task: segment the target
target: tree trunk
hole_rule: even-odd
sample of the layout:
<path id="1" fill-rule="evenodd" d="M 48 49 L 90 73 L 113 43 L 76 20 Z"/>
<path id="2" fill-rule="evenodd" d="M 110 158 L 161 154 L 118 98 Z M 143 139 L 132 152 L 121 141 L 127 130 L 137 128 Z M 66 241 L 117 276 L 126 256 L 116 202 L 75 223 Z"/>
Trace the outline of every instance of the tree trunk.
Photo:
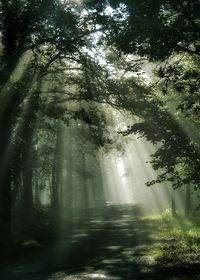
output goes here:
<path id="1" fill-rule="evenodd" d="M 38 111 L 39 103 L 39 91 L 35 91 L 30 93 L 30 97 L 24 114 L 24 120 L 19 129 L 16 133 L 16 138 L 11 141 L 12 135 L 12 130 L 16 123 L 16 117 L 19 111 L 19 105 L 23 98 L 17 98 L 13 96 L 13 101 L 8 104 L 12 106 L 1 112 L 1 116 L 0 131 L 1 135 L 0 144 L 0 222 L 5 230 L 1 230 L 0 235 L 6 236 L 5 241 L 7 243 L 6 238 L 10 239 L 12 235 L 11 230 L 11 218 L 12 196 L 11 192 L 12 176 L 19 176 L 20 169 L 19 166 L 16 166 L 16 161 L 20 166 L 20 158 L 24 151 L 24 147 L 18 139 L 23 139 L 23 143 L 29 146 L 32 139 L 33 132 L 36 120 L 36 112 Z M 26 87 L 22 90 L 28 90 L 30 84 L 26 84 Z M 39 81 L 39 87 L 41 87 L 41 83 Z M 7 117 L 7 120 L 4 124 L 4 122 Z M 23 155 L 23 160 L 25 157 Z M 16 116 L 13 115 L 16 113 Z M 14 95 L 18 95 L 17 93 Z"/>
<path id="2" fill-rule="evenodd" d="M 1 227 L 0 234 L 0 244 L 1 248 L 3 248 L 9 246 L 12 241 L 11 219 L 11 200 L 12 202 L 11 195 L 11 172 L 9 166 L 6 170 L 6 165 L 4 171 L 4 176 L 1 176 L 1 186 L 0 205 L 0 223 Z"/>
<path id="3" fill-rule="evenodd" d="M 177 212 L 176 214 L 176 210 L 175 195 L 174 190 L 172 190 L 171 193 L 171 207 L 172 215 L 175 216 L 176 216 Z"/>
<path id="4" fill-rule="evenodd" d="M 189 183 L 186 187 L 186 191 L 185 206 L 185 216 L 189 216 L 191 209 L 191 186 Z"/>
<path id="5" fill-rule="evenodd" d="M 82 170 L 81 179 L 83 196 L 83 206 L 86 216 L 90 215 L 89 214 L 89 205 L 88 188 L 86 174 L 86 162 L 85 153 L 83 151 L 81 152 L 82 162 L 81 160 L 82 168 L 81 166 Z"/>
<path id="6" fill-rule="evenodd" d="M 34 199 L 35 207 L 37 210 L 40 209 L 41 205 L 40 198 L 40 192 L 39 177 L 39 173 L 37 169 L 35 169 L 34 180 L 35 189 L 33 190 L 35 190 Z"/>
<path id="7" fill-rule="evenodd" d="M 34 208 L 33 197 L 32 179 L 33 177 L 33 168 L 34 152 L 32 144 L 29 152 L 26 152 L 27 157 L 23 168 L 23 189 L 21 202 L 21 206 L 22 206 L 27 219 L 28 220 L 32 218 L 31 216 L 32 216 Z"/>
<path id="8" fill-rule="evenodd" d="M 61 128 L 59 124 L 56 125 L 58 125 L 57 128 L 56 140 L 54 157 L 54 161 L 52 165 L 52 179 L 51 198 L 51 207 L 53 212 L 56 211 L 56 212 L 58 211 L 60 207 L 60 203 L 61 199 L 60 198 L 61 180 L 61 176 L 60 171 L 61 173 L 60 162 L 61 158 L 60 154 L 61 142 Z"/>
<path id="9" fill-rule="evenodd" d="M 59 199 L 57 183 L 57 158 L 55 154 L 55 158 L 52 166 L 52 178 L 51 195 L 51 208 L 53 212 L 52 211 L 52 215 L 58 208 L 59 203 Z"/>
<path id="10" fill-rule="evenodd" d="M 64 182 L 64 186 L 66 187 L 65 194 L 66 198 L 65 201 L 67 209 L 67 218 L 73 220 L 73 195 L 72 176 L 72 156 L 73 152 L 72 133 L 72 129 L 70 126 L 67 131 L 68 131 L 68 135 L 66 132 L 65 136 L 67 139 L 67 145 L 66 162 L 67 162 L 66 171 L 67 171 L 66 182 Z"/>

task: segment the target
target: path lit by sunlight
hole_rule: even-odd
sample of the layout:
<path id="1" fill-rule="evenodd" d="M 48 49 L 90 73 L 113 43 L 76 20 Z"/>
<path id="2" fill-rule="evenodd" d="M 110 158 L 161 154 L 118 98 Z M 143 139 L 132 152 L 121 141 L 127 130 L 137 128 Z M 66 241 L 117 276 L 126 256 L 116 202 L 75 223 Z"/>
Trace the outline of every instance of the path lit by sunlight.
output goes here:
<path id="1" fill-rule="evenodd" d="M 145 140 L 132 137 L 131 142 L 126 147 L 125 152 L 120 155 L 101 155 L 101 166 L 104 176 L 103 181 L 105 194 L 107 203 L 112 204 L 125 204 L 129 203 L 136 204 L 140 204 L 146 213 L 153 212 L 160 212 L 169 208 L 170 206 L 170 187 L 166 184 L 161 185 L 156 185 L 150 188 L 145 185 L 146 182 L 152 180 L 156 177 L 156 173 L 148 162 L 150 160 L 150 156 L 155 150 L 155 148 Z"/>
<path id="2" fill-rule="evenodd" d="M 169 183 L 166 182 L 147 187 L 146 183 L 153 180 L 157 177 L 158 172 L 154 170 L 149 162 L 152 154 L 157 150 L 155 146 L 143 138 L 139 138 L 138 135 L 132 135 L 125 141 L 123 150 L 118 150 L 112 149 L 106 153 L 100 150 L 96 150 L 87 139 L 89 135 L 86 128 L 78 123 L 74 123 L 71 127 L 67 127 L 63 126 L 62 138 L 62 147 L 61 147 L 63 159 L 62 158 L 63 180 L 62 199 L 64 207 L 64 213 L 69 213 L 69 219 L 72 219 L 72 214 L 83 212 L 88 213 L 96 211 L 95 209 L 102 208 L 108 205 L 124 205 L 128 204 L 139 205 L 144 214 L 160 213 L 171 208 L 171 195 L 175 196 L 177 208 L 183 207 L 185 198 L 182 190 L 174 191 Z M 117 123 L 117 129 L 126 129 L 126 124 L 118 118 Z"/>

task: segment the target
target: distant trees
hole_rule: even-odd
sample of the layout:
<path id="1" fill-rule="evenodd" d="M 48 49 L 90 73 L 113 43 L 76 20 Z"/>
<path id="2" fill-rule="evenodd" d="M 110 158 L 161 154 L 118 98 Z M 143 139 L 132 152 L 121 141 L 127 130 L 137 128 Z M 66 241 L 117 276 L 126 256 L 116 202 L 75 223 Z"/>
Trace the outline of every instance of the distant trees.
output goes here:
<path id="1" fill-rule="evenodd" d="M 118 109 L 126 110 L 139 117 L 140 121 L 121 134 L 139 133 L 153 143 L 159 143 L 160 146 L 152 159 L 153 168 L 162 170 L 162 174 L 148 185 L 166 180 L 172 181 L 175 188 L 190 184 L 198 190 L 200 176 L 199 169 L 199 134 L 196 129 L 199 125 L 199 14 L 199 1 L 131 1 L 127 0 L 93 1 L 88 0 L 79 5 L 72 1 L 46 0 L 28 1 L 16 0 L 14 1 L 0 1 L 0 37 L 1 41 L 0 92 L 0 209 L 1 239 L 8 243 L 12 238 L 12 220 L 14 209 L 18 209 L 21 215 L 34 216 L 40 207 L 40 195 L 45 187 L 48 191 L 52 208 L 57 208 L 61 201 L 64 175 L 69 182 L 68 191 L 72 200 L 74 194 L 72 188 L 73 174 L 69 174 L 74 149 L 69 134 L 67 158 L 62 158 L 60 149 L 62 145 L 59 127 L 66 126 L 72 121 L 78 122 L 89 129 L 89 133 L 82 130 L 79 136 L 91 143 L 93 151 L 108 144 L 112 144 L 117 135 L 109 135 L 109 124 L 113 120 L 100 108 L 103 103 Z M 161 62 L 156 74 L 159 80 L 147 87 L 142 78 L 130 77 L 134 71 L 138 73 L 141 68 L 142 57 Z M 83 167 L 82 174 L 86 178 L 82 185 L 95 180 L 90 173 L 86 173 Z M 75 156 L 81 156 L 83 165 L 86 165 L 86 152 Z M 98 194 L 103 198 L 103 192 L 93 188 L 94 197 Z M 99 176 L 100 172 L 97 161 L 93 157 Z M 126 54 L 133 54 L 131 62 Z M 85 186 L 85 203 L 88 198 Z M 102 52 L 101 59 L 96 56 Z M 24 212 L 29 207 L 29 214 Z M 189 196 L 186 204 L 189 205 Z M 189 133 L 191 126 L 193 131 Z M 187 118 L 187 123 L 183 118 Z"/>
<path id="2" fill-rule="evenodd" d="M 107 139 L 103 132 L 105 125 L 102 117 L 99 121 L 98 110 L 92 109 L 88 110 L 83 108 L 66 106 L 66 102 L 77 102 L 94 100 L 98 101 L 98 95 L 93 95 L 93 89 L 91 89 L 92 77 L 89 77 L 89 72 L 94 74 L 102 70 L 89 58 L 90 57 L 77 49 L 83 45 L 78 43 L 74 51 L 69 45 L 61 47 L 56 40 L 65 38 L 58 38 L 49 44 L 48 40 L 30 50 L 27 55 L 26 67 L 21 75 L 15 74 L 15 69 L 18 65 L 24 59 L 22 55 L 18 57 L 18 61 L 13 67 L 11 71 L 7 73 L 7 79 L 2 80 L 2 88 L 1 95 L 2 101 L 0 110 L 1 118 L 1 139 L 0 148 L 2 152 L 0 161 L 1 167 L 0 179 L 1 191 L 1 199 L 0 204 L 1 212 L 0 221 L 2 225 L 1 237 L 4 242 L 8 244 L 12 237 L 13 212 L 17 211 L 15 217 L 19 219 L 21 216 L 21 231 L 33 218 L 40 205 L 40 188 L 47 188 L 50 194 L 50 203 L 54 211 L 60 207 L 62 192 L 63 167 L 62 162 L 61 148 L 60 123 L 63 122 L 67 124 L 70 119 L 80 120 L 87 125 L 91 125 L 91 132 L 88 136 L 90 141 L 94 141 L 95 146 L 102 146 Z M 53 129 L 52 132 L 54 139 L 52 143 L 53 147 L 48 149 L 52 155 L 43 166 L 37 161 L 38 155 L 42 161 L 46 153 L 41 151 L 35 143 L 37 133 L 42 131 L 41 124 L 45 124 L 43 130 L 46 130 L 46 126 Z M 6 43 L 4 43 L 4 47 L 2 55 L 2 60 L 8 66 L 10 62 L 7 56 Z M 19 47 L 19 42 L 15 42 L 11 55 L 19 53 L 15 49 Z M 43 138 L 38 141 L 40 147 L 42 140 L 47 147 L 48 145 L 47 141 Z M 34 177 L 39 175 L 45 176 L 43 180 Z M 47 183 L 48 175 L 52 181 Z M 8 68 L 2 68 L 2 71 L 8 71 Z M 19 12 L 23 12 L 20 7 Z M 53 119 L 50 121 L 45 119 Z M 71 184 L 69 188 L 73 188 Z"/>
<path id="3" fill-rule="evenodd" d="M 31 196 L 32 172 L 32 159 L 34 151 L 32 151 L 33 144 L 32 141 L 41 103 L 41 92 L 44 84 L 43 77 L 50 65 L 55 61 L 75 52 L 79 48 L 84 45 L 84 36 L 89 34 L 90 30 L 83 24 L 79 9 L 73 9 L 73 3 L 60 4 L 60 1 L 24 1 L 19 0 L 15 1 L 0 1 L 1 11 L 0 27 L 2 48 L 1 57 L 1 81 L 0 112 L 0 166 L 1 170 L 0 175 L 0 221 L 2 226 L 1 235 L 1 240 L 6 240 L 11 239 L 11 212 L 13 196 L 13 192 L 19 191 L 17 185 L 24 185 L 21 196 L 28 200 L 27 190 Z M 27 68 L 19 75 L 16 73 L 19 63 L 23 62 L 26 52 L 28 57 Z M 21 173 L 24 174 L 21 178 Z"/>
<path id="4" fill-rule="evenodd" d="M 157 69 L 155 72 L 159 79 L 154 84 L 153 92 L 151 88 L 149 93 L 146 98 L 152 105 L 151 110 L 147 104 L 143 104 L 145 109 L 139 113 L 144 119 L 143 123 L 134 125 L 132 131 L 140 132 L 148 138 L 152 143 L 158 142 L 162 143 L 160 147 L 153 157 L 152 163 L 155 169 L 164 169 L 163 173 L 155 180 L 148 185 L 164 180 L 168 180 L 172 181 L 175 188 L 185 185 L 187 189 L 186 194 L 186 212 L 188 212 L 190 203 L 191 189 L 199 189 L 200 172 L 199 147 L 200 140 L 199 127 L 199 111 L 200 107 L 199 78 L 200 34 L 199 15 L 200 1 L 181 1 L 177 0 L 171 1 L 118 1 L 110 1 L 110 5 L 114 8 L 118 7 L 121 11 L 121 21 L 118 21 L 118 27 L 122 26 L 124 21 L 124 29 L 118 28 L 117 35 L 113 33 L 114 44 L 119 50 L 125 54 L 134 54 L 148 58 L 148 60 L 158 64 Z"/>

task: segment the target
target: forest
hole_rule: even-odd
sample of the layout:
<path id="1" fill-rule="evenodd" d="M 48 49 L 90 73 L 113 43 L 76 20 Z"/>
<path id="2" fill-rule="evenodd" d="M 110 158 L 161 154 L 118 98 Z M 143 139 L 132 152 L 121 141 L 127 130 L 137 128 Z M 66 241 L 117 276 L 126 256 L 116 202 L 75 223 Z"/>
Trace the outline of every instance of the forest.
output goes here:
<path id="1" fill-rule="evenodd" d="M 137 280 L 200 280 L 200 52 L 200 0 L 0 0 L 0 280 L 75 280 L 80 279 Z"/>

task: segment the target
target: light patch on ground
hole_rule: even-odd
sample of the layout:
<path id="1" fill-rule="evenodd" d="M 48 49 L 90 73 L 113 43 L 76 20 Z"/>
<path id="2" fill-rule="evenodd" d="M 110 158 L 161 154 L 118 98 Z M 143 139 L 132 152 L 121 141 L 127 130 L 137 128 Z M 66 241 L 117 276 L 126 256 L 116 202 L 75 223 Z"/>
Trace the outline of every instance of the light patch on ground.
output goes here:
<path id="1" fill-rule="evenodd" d="M 53 274 L 49 279 L 50 280 L 99 280 L 103 279 L 112 280 L 120 280 L 121 278 L 112 277 L 105 274 L 104 272 L 100 271 L 95 271 L 92 273 L 83 273 L 71 275 L 67 275 L 66 273 L 62 272 L 58 272 Z"/>

